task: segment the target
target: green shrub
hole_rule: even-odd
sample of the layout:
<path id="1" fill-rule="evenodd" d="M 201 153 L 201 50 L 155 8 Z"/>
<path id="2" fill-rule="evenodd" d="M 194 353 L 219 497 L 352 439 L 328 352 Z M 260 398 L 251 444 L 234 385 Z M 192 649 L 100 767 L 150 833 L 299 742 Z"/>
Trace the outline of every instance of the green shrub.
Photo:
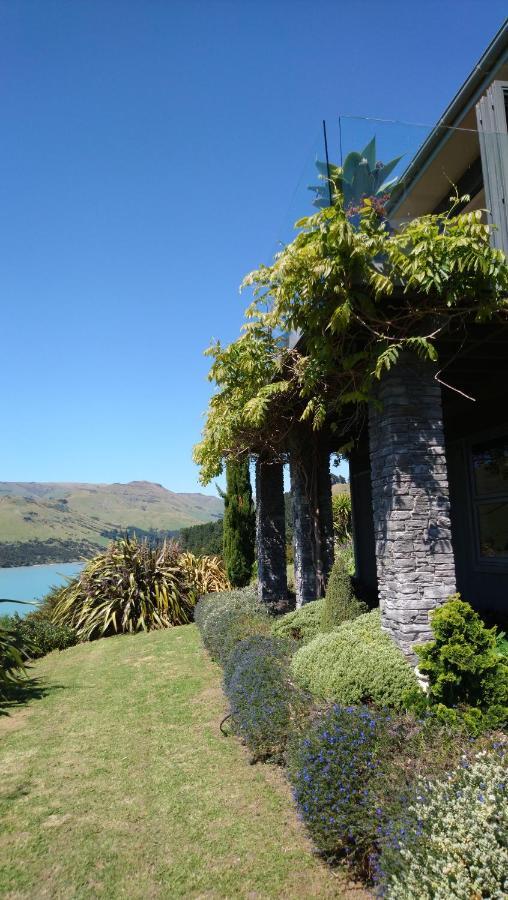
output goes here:
<path id="1" fill-rule="evenodd" d="M 187 623 L 192 620 L 195 592 L 187 574 L 179 562 L 179 546 L 170 542 L 154 547 L 135 538 L 126 538 L 112 542 L 105 552 L 90 560 L 80 574 L 65 587 L 61 589 L 53 610 L 53 621 L 75 629 L 79 640 L 89 640 L 114 634 L 144 631 Z"/>
<path id="2" fill-rule="evenodd" d="M 428 702 L 446 716 L 446 709 L 457 709 L 467 725 L 473 732 L 504 725 L 508 722 L 508 659 L 500 654 L 497 644 L 496 628 L 486 628 L 479 615 L 455 594 L 442 606 L 434 610 L 430 617 L 435 640 L 415 648 L 419 661 L 419 670 L 429 678 Z"/>
<path id="3" fill-rule="evenodd" d="M 320 633 L 321 627 L 321 620 L 325 599 L 321 599 L 306 604 L 300 608 L 284 615 L 276 619 L 272 626 L 272 634 L 279 637 L 285 637 L 293 639 L 304 644 L 309 642 Z"/>
<path id="4" fill-rule="evenodd" d="M 369 613 L 360 616 L 352 622 L 346 622 L 331 633 L 321 635 L 297 651 L 293 659 L 292 666 L 295 676 L 301 685 L 317 696 L 347 704 L 357 704 L 371 701 L 379 705 L 399 708 L 403 706 L 406 692 L 418 689 L 414 672 L 390 637 L 381 630 L 379 609 Z"/>
<path id="5" fill-rule="evenodd" d="M 369 611 L 368 607 L 364 602 L 357 599 L 353 590 L 352 580 L 345 566 L 345 560 L 341 554 L 337 554 L 330 575 L 326 591 L 321 622 L 321 628 L 322 632 L 328 632 L 345 622 L 350 621 Z"/>
<path id="6" fill-rule="evenodd" d="M 241 737 L 252 752 L 254 760 L 270 758 L 281 760 L 290 734 L 299 726 L 307 710 L 308 702 L 306 695 L 293 684 L 290 673 L 289 662 L 292 647 L 290 641 L 272 636 L 253 635 L 237 643 L 226 662 L 224 673 L 224 689 L 229 702 L 234 730 Z"/>
<path id="7" fill-rule="evenodd" d="M 256 586 L 251 585 L 239 590 L 206 595 L 199 600 L 194 611 L 194 619 L 200 631 L 204 645 L 213 659 L 224 664 L 236 643 L 253 634 L 270 634 L 270 620 L 266 609 L 258 600 Z"/>
<path id="8" fill-rule="evenodd" d="M 11 628 L 19 637 L 22 644 L 30 646 L 30 659 L 41 657 L 54 650 L 63 650 L 77 643 L 76 631 L 68 626 L 55 623 L 38 613 L 29 613 L 26 617 L 22 618 L 15 614 L 12 619 Z"/>
<path id="9" fill-rule="evenodd" d="M 8 698 L 11 689 L 23 683 L 26 672 L 26 662 L 32 651 L 31 645 L 19 635 L 10 623 L 0 625 L 0 699 L 4 700 Z"/>
<path id="10" fill-rule="evenodd" d="M 385 776 L 393 755 L 388 716 L 362 707 L 341 707 L 336 705 L 320 715 L 304 732 L 300 738 L 291 743 L 289 751 L 289 776 L 299 813 L 319 851 L 331 861 L 345 860 L 364 876 L 370 876 L 375 857 L 376 843 L 385 818 L 393 805 L 398 811 L 399 793 L 396 785 Z"/>
<path id="11" fill-rule="evenodd" d="M 440 779 L 417 781 L 411 802 L 403 816 L 386 828 L 381 839 L 382 851 L 379 864 L 378 877 L 383 895 L 391 900 L 471 900 L 475 898 L 503 898 L 508 896 L 508 770 L 505 756 L 498 754 L 487 756 L 483 752 L 470 764 L 465 760 L 452 774 Z"/>

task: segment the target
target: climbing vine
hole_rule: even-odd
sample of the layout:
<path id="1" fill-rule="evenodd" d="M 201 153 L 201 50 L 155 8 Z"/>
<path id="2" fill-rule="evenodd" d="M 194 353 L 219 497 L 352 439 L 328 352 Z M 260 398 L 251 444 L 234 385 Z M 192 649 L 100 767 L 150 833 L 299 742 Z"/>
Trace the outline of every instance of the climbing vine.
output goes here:
<path id="1" fill-rule="evenodd" d="M 298 222 L 296 238 L 276 256 L 272 266 L 262 266 L 245 277 L 242 287 L 253 290 L 253 299 L 246 312 L 246 324 L 240 338 L 224 349 L 219 343 L 208 351 L 214 358 L 209 377 L 218 388 L 211 400 L 202 441 L 195 450 L 195 460 L 200 464 L 202 481 L 207 482 L 220 471 L 224 457 L 283 445 L 283 433 L 296 421 L 307 421 L 316 431 L 358 408 L 372 396 L 373 382 L 398 361 L 401 351 L 410 350 L 429 360 L 437 360 L 439 338 L 445 333 L 461 334 L 469 322 L 478 323 L 508 318 L 508 265 L 504 253 L 490 245 L 490 227 L 482 222 L 482 211 L 458 212 L 469 197 L 452 197 L 449 212 L 417 217 L 394 232 L 373 200 L 364 198 L 353 222 L 338 195 L 333 204 Z M 303 334 L 295 349 L 290 350 L 284 336 L 293 331 Z"/>

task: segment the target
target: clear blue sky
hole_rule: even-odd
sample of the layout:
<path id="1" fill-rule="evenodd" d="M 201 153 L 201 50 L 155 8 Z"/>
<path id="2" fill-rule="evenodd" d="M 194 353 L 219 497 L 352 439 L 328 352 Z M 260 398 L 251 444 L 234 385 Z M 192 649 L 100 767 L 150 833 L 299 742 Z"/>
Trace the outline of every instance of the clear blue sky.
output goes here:
<path id="1" fill-rule="evenodd" d="M 158 481 L 174 490 L 199 490 L 190 450 L 199 436 L 210 387 L 206 379 L 208 363 L 201 353 L 214 336 L 228 341 L 237 336 L 244 304 L 237 291 L 242 275 L 270 257 L 295 210 L 295 191 L 312 157 L 322 118 L 331 121 L 331 156 L 335 156 L 338 113 L 434 123 L 502 23 L 507 5 L 501 0 L 439 0 L 367 2 L 279 0 L 2 0 L 0 7 L 0 92 L 2 135 L 0 146 L 0 253 L 2 428 L 0 480 Z"/>

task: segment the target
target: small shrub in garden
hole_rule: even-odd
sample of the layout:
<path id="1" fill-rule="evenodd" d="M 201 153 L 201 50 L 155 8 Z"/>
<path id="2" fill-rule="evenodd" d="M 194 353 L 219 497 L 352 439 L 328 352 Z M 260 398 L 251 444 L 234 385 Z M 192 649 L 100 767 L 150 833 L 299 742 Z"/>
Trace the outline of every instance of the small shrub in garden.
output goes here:
<path id="1" fill-rule="evenodd" d="M 237 642 L 253 634 L 270 634 L 270 621 L 266 608 L 258 601 L 256 587 L 249 586 L 240 590 L 207 595 L 199 600 L 194 613 L 194 619 L 200 631 L 204 645 L 213 659 L 224 664 Z"/>
<path id="2" fill-rule="evenodd" d="M 75 630 L 68 626 L 55 623 L 48 618 L 43 617 L 40 613 L 29 613 L 26 617 L 22 618 L 15 614 L 12 619 L 12 628 L 19 636 L 21 641 L 30 646 L 30 658 L 34 659 L 45 655 L 54 650 L 63 650 L 77 643 L 77 636 Z"/>
<path id="3" fill-rule="evenodd" d="M 392 640 L 381 628 L 379 610 L 374 610 L 351 621 L 347 622 L 328 634 L 322 634 L 297 651 L 292 662 L 293 672 L 299 683 L 316 696 L 346 704 L 373 702 L 381 706 L 400 708 L 404 705 L 406 693 L 418 691 L 416 678 L 412 669 Z"/>
<path id="4" fill-rule="evenodd" d="M 289 753 L 289 777 L 299 812 L 320 852 L 332 861 L 345 859 L 364 876 L 369 877 L 374 862 L 376 842 L 382 816 L 389 810 L 390 800 L 398 796 L 392 785 L 390 793 L 386 790 L 385 765 L 390 758 L 390 735 L 387 727 L 389 720 L 385 714 L 375 713 L 365 707 L 342 707 L 335 705 L 316 719 L 300 738 L 291 743 Z"/>
<path id="5" fill-rule="evenodd" d="M 435 640 L 415 648 L 419 659 L 419 670 L 429 678 L 428 702 L 446 717 L 446 708 L 459 708 L 465 723 L 474 732 L 487 728 L 502 726 L 508 723 L 508 659 L 498 651 L 496 628 L 488 629 L 473 608 L 456 594 L 442 606 L 433 611 L 430 617 Z"/>
<path id="6" fill-rule="evenodd" d="M 300 608 L 278 618 L 274 622 L 272 626 L 272 632 L 275 636 L 291 638 L 302 643 L 307 643 L 319 634 L 321 629 L 321 621 L 324 604 L 324 599 L 320 599 L 306 604 Z"/>
<path id="7" fill-rule="evenodd" d="M 357 599 L 354 594 L 352 580 L 345 566 L 345 561 L 339 553 L 334 562 L 330 575 L 326 591 L 321 623 L 321 630 L 326 633 L 346 621 L 350 621 L 369 611 L 368 607 L 364 602 Z"/>
<path id="8" fill-rule="evenodd" d="M 289 666 L 289 659 L 292 648 L 289 641 L 271 636 L 254 635 L 237 643 L 226 663 L 224 673 L 224 689 L 229 702 L 234 730 L 244 741 L 253 754 L 253 759 L 274 758 L 280 760 L 283 755 L 290 733 L 299 726 L 308 706 L 307 696 L 292 683 Z"/>
<path id="9" fill-rule="evenodd" d="M 504 898 L 508 896 L 508 769 L 505 755 L 493 753 L 489 756 L 483 752 L 471 764 L 466 761 L 447 777 L 433 780 L 420 780 L 415 787 L 413 801 L 401 819 L 386 830 L 381 840 L 382 848 L 379 864 L 378 878 L 383 895 L 391 900 L 471 900 L 475 898 Z"/>

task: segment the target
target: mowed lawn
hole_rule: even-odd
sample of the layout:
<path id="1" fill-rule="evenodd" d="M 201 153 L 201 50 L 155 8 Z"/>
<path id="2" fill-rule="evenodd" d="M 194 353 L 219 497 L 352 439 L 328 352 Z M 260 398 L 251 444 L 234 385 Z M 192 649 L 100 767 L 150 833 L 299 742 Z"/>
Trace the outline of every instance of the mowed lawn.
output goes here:
<path id="1" fill-rule="evenodd" d="M 0 894 L 1 898 L 178 897 L 365 897 L 315 857 L 296 816 L 282 772 L 271 765 L 249 765 L 247 754 L 235 738 L 222 736 L 218 726 L 226 711 L 220 685 L 220 672 L 204 653 L 194 625 L 161 632 L 106 639 L 53 654 L 38 662 L 32 670 L 46 687 L 46 694 L 0 718 Z"/>

